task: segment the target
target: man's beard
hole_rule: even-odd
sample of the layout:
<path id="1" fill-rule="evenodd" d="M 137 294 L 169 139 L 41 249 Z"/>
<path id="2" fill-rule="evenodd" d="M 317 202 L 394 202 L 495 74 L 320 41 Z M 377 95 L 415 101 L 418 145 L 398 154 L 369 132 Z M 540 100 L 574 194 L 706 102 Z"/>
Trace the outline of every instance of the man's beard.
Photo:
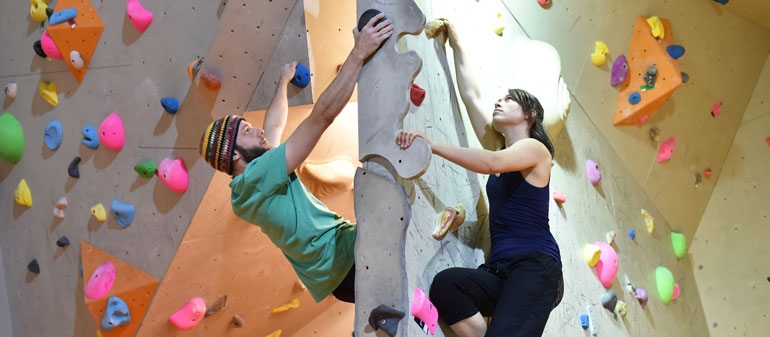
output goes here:
<path id="1" fill-rule="evenodd" d="M 245 162 L 249 163 L 253 160 L 259 157 L 270 149 L 269 147 L 263 147 L 256 145 L 252 147 L 247 149 L 237 145 L 236 144 L 235 149 L 238 150 Z"/>

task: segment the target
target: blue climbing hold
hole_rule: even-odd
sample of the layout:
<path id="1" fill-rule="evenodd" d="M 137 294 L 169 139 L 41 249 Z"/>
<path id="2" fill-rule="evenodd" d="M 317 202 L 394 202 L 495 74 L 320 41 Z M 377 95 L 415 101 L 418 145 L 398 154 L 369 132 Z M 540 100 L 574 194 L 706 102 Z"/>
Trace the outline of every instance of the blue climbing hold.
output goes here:
<path id="1" fill-rule="evenodd" d="M 115 296 L 109 297 L 107 307 L 103 318 L 100 325 L 101 330 L 105 332 L 110 332 L 116 327 L 124 326 L 129 324 L 131 320 L 129 309 L 125 301 L 120 298 Z"/>
<path id="2" fill-rule="evenodd" d="M 581 327 L 584 329 L 588 329 L 589 327 L 589 318 L 587 314 L 582 314 L 580 315 L 580 319 Z"/>
<path id="3" fill-rule="evenodd" d="M 58 149 L 62 142 L 63 133 L 61 124 L 57 119 L 48 123 L 44 131 L 44 141 L 46 145 L 50 150 L 54 150 Z"/>
<path id="4" fill-rule="evenodd" d="M 308 68 L 302 64 L 298 63 L 295 69 L 295 74 L 291 81 L 291 83 L 300 88 L 305 88 L 309 84 L 310 80 L 310 73 Z"/>
<path id="5" fill-rule="evenodd" d="M 165 98 L 161 98 L 161 104 L 165 111 L 170 114 L 174 114 L 178 111 L 179 107 L 179 101 L 177 98 L 169 97 L 163 97 Z"/>
<path id="6" fill-rule="evenodd" d="M 49 25 L 53 26 L 67 21 L 73 20 L 78 14 L 76 8 L 66 8 L 54 13 L 49 17 Z"/>
<path id="7" fill-rule="evenodd" d="M 678 59 L 683 55 L 684 55 L 685 51 L 684 47 L 680 45 L 670 45 L 666 47 L 666 49 L 670 57 L 674 59 Z"/>
<path id="8" fill-rule="evenodd" d="M 725 5 L 730 1 L 728 0 L 714 0 L 714 2 L 716 2 L 720 4 Z"/>
<path id="9" fill-rule="evenodd" d="M 635 231 L 634 229 L 630 229 L 629 231 L 629 235 L 632 240 L 636 239 L 635 238 Z"/>
<path id="10" fill-rule="evenodd" d="M 133 205 L 125 203 L 122 203 L 116 200 L 113 200 L 110 205 L 111 211 L 116 221 L 121 227 L 126 228 L 132 223 L 135 211 L 135 209 Z"/>
<path id="11" fill-rule="evenodd" d="M 641 96 L 638 92 L 634 92 L 629 96 L 628 100 L 630 104 L 634 105 L 640 102 L 641 100 Z"/>
<path id="12" fill-rule="evenodd" d="M 99 144 L 99 139 L 97 131 L 95 127 L 89 124 L 82 129 L 83 140 L 82 141 L 84 145 L 92 149 L 97 149 Z"/>

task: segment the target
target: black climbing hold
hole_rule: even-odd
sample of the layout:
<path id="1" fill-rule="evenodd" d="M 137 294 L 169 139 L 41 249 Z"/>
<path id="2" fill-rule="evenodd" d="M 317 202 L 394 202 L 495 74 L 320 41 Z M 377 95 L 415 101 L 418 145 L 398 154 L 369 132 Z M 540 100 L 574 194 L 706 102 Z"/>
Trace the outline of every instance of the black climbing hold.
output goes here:
<path id="1" fill-rule="evenodd" d="M 42 58 L 46 58 L 47 56 L 42 47 L 42 45 L 41 40 L 37 40 L 33 45 L 33 48 L 37 55 Z"/>
<path id="2" fill-rule="evenodd" d="M 78 165 L 81 160 L 80 156 L 76 156 L 70 163 L 68 168 L 68 172 L 69 176 L 74 178 L 78 178 L 80 177 L 79 172 Z"/>
<path id="3" fill-rule="evenodd" d="M 389 337 L 395 337 L 397 332 L 399 321 L 405 317 L 405 313 L 385 305 L 380 305 L 371 311 L 368 320 L 370 326 L 376 330 L 382 329 Z"/>
<path id="4" fill-rule="evenodd" d="M 617 296 L 615 292 L 611 290 L 610 290 L 602 297 L 601 301 L 603 307 L 611 312 L 614 312 L 618 300 Z"/>
<path id="5" fill-rule="evenodd" d="M 62 236 L 56 241 L 56 245 L 59 247 L 66 247 L 70 245 L 70 243 L 67 237 L 66 236 Z"/>
<path id="6" fill-rule="evenodd" d="M 50 17 L 54 12 L 55 11 L 51 8 L 50 7 L 46 8 L 46 13 L 47 17 Z"/>
<path id="7" fill-rule="evenodd" d="M 40 267 L 36 259 L 34 259 L 27 265 L 27 269 L 31 272 L 37 274 L 41 273 L 40 272 Z"/>
<path id="8" fill-rule="evenodd" d="M 687 83 L 689 79 L 689 75 L 687 73 L 683 72 L 681 72 L 682 81 L 683 83 Z"/>
<path id="9" fill-rule="evenodd" d="M 368 22 L 375 16 L 381 13 L 382 12 L 376 9 L 369 9 L 365 11 L 364 11 L 359 19 L 358 24 L 358 30 L 361 31 Z M 383 18 L 381 19 L 375 23 L 375 26 L 381 22 L 387 18 Z"/>

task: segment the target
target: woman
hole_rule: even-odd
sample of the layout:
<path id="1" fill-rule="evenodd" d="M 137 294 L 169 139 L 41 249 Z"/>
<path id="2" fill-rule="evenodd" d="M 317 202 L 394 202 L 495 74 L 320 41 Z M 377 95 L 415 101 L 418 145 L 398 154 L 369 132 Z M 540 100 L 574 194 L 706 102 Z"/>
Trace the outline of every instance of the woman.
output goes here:
<path id="1" fill-rule="evenodd" d="M 469 115 L 475 133 L 484 149 L 467 148 L 432 142 L 420 132 L 400 132 L 396 140 L 401 148 L 408 148 L 416 136 L 423 137 L 430 145 L 433 153 L 474 172 L 490 175 L 486 187 L 490 207 L 489 211 L 491 247 L 487 262 L 477 269 L 465 268 L 451 268 L 436 274 L 430 289 L 430 298 L 444 320 L 459 337 L 480 336 L 542 336 L 550 311 L 562 300 L 563 284 L 559 247 L 550 231 L 548 222 L 549 184 L 554 149 L 543 127 L 543 108 L 536 98 L 524 90 L 512 89 L 495 103 L 490 115 L 480 102 L 480 92 L 468 69 L 465 56 L 452 25 L 446 20 L 444 25 L 450 45 L 454 51 L 458 88 Z M 483 317 L 492 317 L 489 326 Z"/>

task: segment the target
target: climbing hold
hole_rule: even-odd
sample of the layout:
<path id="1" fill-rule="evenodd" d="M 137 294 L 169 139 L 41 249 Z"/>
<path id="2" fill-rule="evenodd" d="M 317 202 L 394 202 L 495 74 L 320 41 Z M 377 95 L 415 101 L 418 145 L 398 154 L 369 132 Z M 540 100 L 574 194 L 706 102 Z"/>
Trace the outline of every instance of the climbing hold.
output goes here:
<path id="1" fill-rule="evenodd" d="M 719 116 L 720 112 L 720 109 L 723 103 L 721 99 L 720 99 L 712 105 L 711 109 L 711 113 L 712 117 L 714 117 Z"/>
<path id="2" fill-rule="evenodd" d="M 212 73 L 208 72 L 204 72 L 201 76 L 201 80 L 206 88 L 210 90 L 215 91 L 220 89 L 222 84 L 220 78 L 216 75 Z"/>
<path id="3" fill-rule="evenodd" d="M 683 258 L 686 252 L 686 238 L 684 234 L 675 232 L 671 232 L 671 238 L 673 247 L 675 255 L 679 259 Z"/>
<path id="4" fill-rule="evenodd" d="M 57 87 L 55 82 L 47 82 L 39 81 L 38 88 L 42 97 L 43 97 L 46 102 L 55 107 L 58 106 L 58 98 Z"/>
<path id="5" fill-rule="evenodd" d="M 603 242 L 595 242 L 594 244 L 600 248 L 601 252 L 599 260 L 596 264 L 596 271 L 602 285 L 607 289 L 611 287 L 617 273 L 618 265 L 618 259 L 615 250 L 609 245 Z"/>
<path id="6" fill-rule="evenodd" d="M 588 159 L 586 163 L 586 168 L 588 177 L 590 181 L 594 186 L 598 184 L 601 179 L 602 175 L 600 171 L 597 163 L 590 159 Z"/>
<path id="7" fill-rule="evenodd" d="M 87 124 L 82 130 L 83 139 L 82 140 L 83 144 L 89 148 L 93 149 L 97 149 L 99 144 L 99 139 L 97 131 L 93 125 Z"/>
<path id="8" fill-rule="evenodd" d="M 38 261 L 35 259 L 34 259 L 28 263 L 27 267 L 28 271 L 33 273 L 38 274 L 40 273 L 40 267 Z"/>
<path id="9" fill-rule="evenodd" d="M 615 307 L 614 311 L 622 317 L 625 317 L 627 314 L 627 304 L 621 300 L 618 300 Z"/>
<path id="10" fill-rule="evenodd" d="M 31 5 L 30 8 L 30 16 L 34 21 L 39 22 L 44 22 L 48 17 L 46 10 L 49 8 L 45 0 L 30 0 Z"/>
<path id="11" fill-rule="evenodd" d="M 361 31 L 371 19 L 381 13 L 382 12 L 376 9 L 366 9 L 368 10 L 364 11 L 360 17 L 357 25 L 358 31 Z M 388 18 L 384 17 L 377 22 L 373 25 L 375 26 Z"/>
<path id="12" fill-rule="evenodd" d="M 174 114 L 178 111 L 179 107 L 179 101 L 177 98 L 171 97 L 163 97 L 165 98 L 161 98 L 161 104 L 163 108 L 166 112 L 170 114 Z"/>
<path id="13" fill-rule="evenodd" d="M 188 174 L 182 158 L 171 159 L 169 158 L 164 158 L 158 166 L 157 174 L 160 181 L 169 189 L 177 193 L 184 193 L 188 187 Z"/>
<path id="14" fill-rule="evenodd" d="M 426 95 L 426 91 L 413 82 L 411 85 L 410 92 L 410 99 L 412 103 L 416 106 L 420 106 L 422 103 Z"/>
<path id="15" fill-rule="evenodd" d="M 10 83 L 8 83 L 5 88 L 5 95 L 10 99 L 15 99 L 15 98 L 17 94 L 17 84 L 14 82 Z"/>
<path id="16" fill-rule="evenodd" d="M 660 266 L 656 268 L 655 276 L 656 280 L 656 284 L 659 296 L 661 300 L 664 304 L 669 304 L 673 296 L 674 288 L 674 279 L 673 275 L 670 270 L 664 267 Z"/>
<path id="17" fill-rule="evenodd" d="M 613 63 L 611 70 L 611 75 L 610 82 L 611 86 L 615 86 L 620 84 L 624 82 L 627 78 L 627 76 L 629 67 L 626 56 L 622 54 L 617 57 Z"/>
<path id="18" fill-rule="evenodd" d="M 59 247 L 66 247 L 70 245 L 70 242 L 66 236 L 62 236 L 56 241 L 56 245 Z"/>
<path id="19" fill-rule="evenodd" d="M 93 206 L 90 209 L 91 214 L 99 221 L 102 222 L 106 221 L 106 212 L 104 206 L 100 203 L 98 203 Z"/>
<path id="20" fill-rule="evenodd" d="M 131 318 L 128 306 L 125 301 L 120 298 L 112 295 L 108 300 L 106 309 L 100 325 L 101 330 L 105 332 L 110 332 L 116 327 L 124 326 L 130 324 Z"/>
<path id="21" fill-rule="evenodd" d="M 464 205 L 459 203 L 454 207 L 445 207 L 443 211 L 437 215 L 436 228 L 432 235 L 434 239 L 439 240 L 443 239 L 448 232 L 456 232 L 459 227 L 464 223 L 466 212 Z"/>
<path id="22" fill-rule="evenodd" d="M 710 168 L 706 168 L 705 170 L 704 168 L 703 175 L 704 177 L 709 178 L 712 174 L 712 169 Z"/>
<path id="23" fill-rule="evenodd" d="M 685 51 L 684 47 L 680 45 L 670 45 L 666 47 L 667 53 L 668 51 L 669 56 L 675 59 L 679 59 L 680 57 L 684 55 Z"/>
<path id="24" fill-rule="evenodd" d="M 665 30 L 662 21 L 656 16 L 651 16 L 646 19 L 646 20 L 651 29 L 651 33 L 653 37 L 661 39 L 665 38 Z"/>
<path id="25" fill-rule="evenodd" d="M 282 330 L 280 329 L 278 329 L 265 336 L 266 337 L 280 337 Z"/>
<path id="26" fill-rule="evenodd" d="M 644 308 L 646 307 L 648 301 L 648 297 L 646 289 L 642 288 L 637 288 L 635 292 L 635 297 L 643 309 Z"/>
<path id="27" fill-rule="evenodd" d="M 87 298 L 94 300 L 99 299 L 107 295 L 112 288 L 115 281 L 116 273 L 116 269 L 113 263 L 109 261 L 104 261 L 93 272 L 85 286 L 84 293 Z"/>
<path id="28" fill-rule="evenodd" d="M 84 66 L 84 61 L 81 56 L 79 52 L 75 50 L 70 51 L 69 59 L 70 57 L 70 62 L 74 68 L 78 69 L 82 69 Z"/>
<path id="29" fill-rule="evenodd" d="M 153 19 L 153 14 L 147 10 L 140 4 L 138 0 L 128 0 L 126 6 L 126 10 L 128 17 L 130 21 L 137 31 L 141 33 L 145 32 L 151 23 Z"/>
<path id="30" fill-rule="evenodd" d="M 237 314 L 235 314 L 229 324 L 230 327 L 239 328 L 243 327 L 244 321 L 243 317 L 241 315 Z"/>
<path id="31" fill-rule="evenodd" d="M 644 209 L 641 209 L 641 213 L 645 221 L 646 227 L 649 234 L 653 233 L 654 227 L 654 217 Z"/>
<path id="32" fill-rule="evenodd" d="M 730 1 L 728 0 L 714 0 L 714 2 L 716 2 L 720 4 L 725 5 Z"/>
<path id="33" fill-rule="evenodd" d="M 551 1 L 549 0 L 537 0 L 538 4 L 542 7 L 545 7 L 549 5 Z"/>
<path id="34" fill-rule="evenodd" d="M 633 105 L 638 104 L 641 100 L 641 96 L 638 92 L 634 92 L 630 94 L 628 99 L 629 103 Z"/>
<path id="35" fill-rule="evenodd" d="M 582 314 L 579 316 L 580 318 L 581 327 L 584 329 L 588 329 L 589 327 L 589 318 L 587 314 Z"/>
<path id="36" fill-rule="evenodd" d="M 218 299 L 215 303 L 208 307 L 204 316 L 209 316 L 225 308 L 227 303 L 227 295 L 224 295 Z"/>
<path id="37" fill-rule="evenodd" d="M 587 314 L 589 322 L 589 326 L 591 335 L 595 336 L 598 335 L 598 324 L 597 326 L 596 321 L 594 318 L 593 310 L 592 306 L 589 305 L 587 309 Z"/>
<path id="38" fill-rule="evenodd" d="M 441 19 L 437 19 L 429 22 L 424 26 L 424 30 L 427 37 L 429 38 L 433 38 L 442 32 L 445 31 L 445 20 Z"/>
<path id="39" fill-rule="evenodd" d="M 656 142 L 656 143 L 660 141 L 660 130 L 656 127 L 651 127 L 649 131 L 649 136 L 652 141 Z"/>
<path id="40" fill-rule="evenodd" d="M 765 139 L 766 143 L 768 146 L 769 148 L 770 146 L 770 137 L 769 137 Z"/>
<path id="41" fill-rule="evenodd" d="M 646 84 L 641 86 L 640 90 L 644 92 L 645 91 L 650 90 L 655 88 L 655 84 L 657 79 L 657 68 L 654 64 L 653 66 L 648 67 L 647 71 L 643 77 L 645 83 Z"/>
<path id="42" fill-rule="evenodd" d="M 109 149 L 115 151 L 119 151 L 123 148 L 125 140 L 125 135 L 122 121 L 117 114 L 113 112 L 108 115 L 99 127 L 98 132 L 99 141 Z"/>
<path id="43" fill-rule="evenodd" d="M 680 288 L 678 284 L 674 284 L 674 288 L 672 296 L 672 300 L 678 298 L 680 294 Z"/>
<path id="44" fill-rule="evenodd" d="M 412 315 L 426 323 L 428 330 L 432 336 L 435 333 L 438 323 L 438 311 L 430 301 L 427 295 L 418 287 L 415 288 L 414 296 L 410 311 Z"/>
<path id="45" fill-rule="evenodd" d="M 206 311 L 206 306 L 204 300 L 196 297 L 191 299 L 185 306 L 180 309 L 169 318 L 169 322 L 181 330 L 188 330 L 198 325 Z"/>
<path id="46" fill-rule="evenodd" d="M 203 58 L 199 58 L 195 60 L 194 60 L 189 63 L 187 68 L 188 76 L 191 82 L 194 81 L 194 77 L 197 76 L 198 71 L 199 71 L 203 61 Z"/>
<path id="47" fill-rule="evenodd" d="M 606 62 L 606 58 L 609 53 L 609 49 L 606 43 L 602 41 L 595 41 L 595 49 L 591 55 L 591 59 L 592 63 L 596 66 L 601 66 Z"/>
<path id="48" fill-rule="evenodd" d="M 661 143 L 659 149 L 657 159 L 658 162 L 661 163 L 670 159 L 675 149 L 675 137 L 670 137 L 669 139 Z"/>
<path id="49" fill-rule="evenodd" d="M 61 53 L 50 36 L 47 31 L 44 31 L 41 37 L 40 43 L 40 47 L 44 55 L 38 55 L 44 58 L 49 57 L 52 59 L 64 59 Z"/>
<path id="50" fill-rule="evenodd" d="M 689 81 L 689 75 L 687 73 L 683 72 L 681 72 L 682 83 L 685 83 Z"/>
<path id="51" fill-rule="evenodd" d="M 406 316 L 404 313 L 398 310 L 385 305 L 380 305 L 371 311 L 368 320 L 369 325 L 375 330 L 382 330 L 390 337 L 395 337 L 397 333 L 399 321 Z"/>
<path id="52" fill-rule="evenodd" d="M 21 125 L 14 115 L 4 111 L 0 116 L 0 157 L 12 164 L 18 163 L 22 157 L 24 152 L 24 146 L 25 142 L 24 137 L 24 133 Z"/>
<path id="53" fill-rule="evenodd" d="M 48 59 L 48 57 L 42 47 L 42 43 L 41 40 L 38 40 L 33 43 L 33 48 L 35 52 L 39 57 Z"/>
<path id="54" fill-rule="evenodd" d="M 110 205 L 111 212 L 116 221 L 121 227 L 126 228 L 132 223 L 135 211 L 135 209 L 133 205 L 126 203 L 122 203 L 116 200 L 113 200 Z"/>
<path id="55" fill-rule="evenodd" d="M 68 205 L 67 198 L 65 197 L 61 197 L 57 202 L 56 206 L 54 208 L 53 212 L 54 216 L 58 217 L 59 218 L 64 218 L 65 215 L 64 212 Z"/>
<path id="56" fill-rule="evenodd" d="M 76 156 L 71 162 L 69 165 L 68 170 L 68 175 L 73 178 L 78 178 L 80 177 L 79 172 L 78 165 L 82 159 L 78 156 Z"/>
<path id="57" fill-rule="evenodd" d="M 305 88 L 310 82 L 310 72 L 308 68 L 303 64 L 297 63 L 295 70 L 295 74 L 290 83 L 300 88 Z"/>
<path id="58" fill-rule="evenodd" d="M 33 202 L 31 192 L 27 183 L 25 179 L 21 179 L 14 193 L 14 198 L 16 203 L 20 205 L 28 207 L 32 207 Z"/>
<path id="59" fill-rule="evenodd" d="M 629 229 L 629 235 L 632 241 L 633 239 L 634 241 L 636 234 L 634 229 Z"/>
<path id="60" fill-rule="evenodd" d="M 601 300 L 602 306 L 606 309 L 611 312 L 614 312 L 618 299 L 616 294 L 613 290 L 609 290 L 602 296 Z"/>
<path id="61" fill-rule="evenodd" d="M 606 240 L 607 244 L 611 245 L 613 244 L 616 237 L 616 233 L 613 231 L 608 231 L 606 234 Z"/>
<path id="62" fill-rule="evenodd" d="M 58 120 L 55 120 L 48 123 L 44 131 L 44 143 L 50 150 L 54 150 L 58 149 L 61 144 L 63 135 L 62 126 Z"/>
<path id="63" fill-rule="evenodd" d="M 585 260 L 590 267 L 595 267 L 598 262 L 601 255 L 601 249 L 597 245 L 591 244 L 586 244 L 583 249 L 583 255 Z"/>
<path id="64" fill-rule="evenodd" d="M 702 181 L 702 177 L 700 173 L 698 172 L 696 172 L 695 175 L 695 187 L 697 188 Z"/>
<path id="65" fill-rule="evenodd" d="M 74 20 L 78 14 L 76 8 L 65 8 L 55 12 L 49 17 L 48 21 L 50 26 L 57 25 L 64 22 Z"/>
<path id="66" fill-rule="evenodd" d="M 566 196 L 563 192 L 556 190 L 554 190 L 552 194 L 552 196 L 555 202 L 559 203 L 557 204 L 562 204 L 566 202 Z"/>
<path id="67" fill-rule="evenodd" d="M 156 173 L 157 169 L 155 164 L 153 160 L 148 160 L 139 163 L 134 166 L 134 170 L 138 173 L 138 175 L 144 178 L 151 178 Z"/>
<path id="68" fill-rule="evenodd" d="M 505 21 L 503 16 L 502 13 L 497 13 L 496 19 L 494 22 L 493 27 L 493 31 L 496 35 L 501 36 L 505 27 Z"/>
<path id="69" fill-rule="evenodd" d="M 299 307 L 300 303 L 298 298 L 296 298 L 278 307 L 274 308 L 271 312 L 271 314 L 275 314 L 289 311 L 298 307 Z"/>

